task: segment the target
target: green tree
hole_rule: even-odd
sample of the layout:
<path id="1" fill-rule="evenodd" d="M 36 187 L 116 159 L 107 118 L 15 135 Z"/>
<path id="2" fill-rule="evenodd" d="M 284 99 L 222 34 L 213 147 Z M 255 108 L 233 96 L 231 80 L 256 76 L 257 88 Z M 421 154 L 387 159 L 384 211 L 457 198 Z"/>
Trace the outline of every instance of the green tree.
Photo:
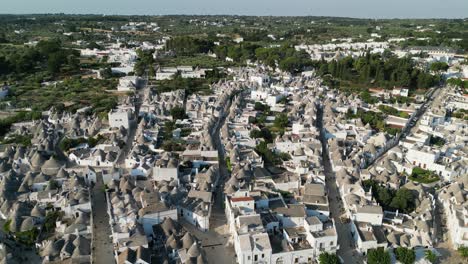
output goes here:
<path id="1" fill-rule="evenodd" d="M 0 43 L 8 43 L 8 41 L 6 37 L 5 33 L 1 32 L 3 33 L 0 33 Z"/>
<path id="2" fill-rule="evenodd" d="M 263 135 L 261 131 L 257 129 L 252 129 L 250 132 L 250 137 L 253 138 L 261 138 Z"/>
<path id="3" fill-rule="evenodd" d="M 378 188 L 378 190 L 374 190 L 377 192 L 379 199 L 382 203 L 386 205 L 390 204 L 393 198 L 393 196 L 391 192 L 388 189 L 384 188 Z"/>
<path id="4" fill-rule="evenodd" d="M 397 260 L 404 264 L 411 264 L 415 262 L 415 257 L 416 259 L 415 253 L 416 252 L 412 249 L 401 247 L 395 249 L 395 253 L 396 257 Z"/>
<path id="5" fill-rule="evenodd" d="M 265 162 L 266 163 L 271 165 L 277 164 L 279 161 L 278 157 L 268 148 L 267 143 L 268 142 L 262 141 L 256 146 L 255 151 L 260 155 L 261 155 Z"/>
<path id="6" fill-rule="evenodd" d="M 105 79 L 108 79 L 112 77 L 113 76 L 112 71 L 110 67 L 105 67 L 107 68 L 102 69 L 100 72 L 101 77 Z"/>
<path id="7" fill-rule="evenodd" d="M 53 39 L 51 40 L 42 40 L 37 43 L 36 48 L 42 55 L 46 57 L 50 54 L 55 53 L 61 50 L 61 41 L 57 39 Z"/>
<path id="8" fill-rule="evenodd" d="M 340 262 L 338 256 L 335 254 L 333 254 L 325 252 L 323 253 L 321 253 L 319 257 L 319 263 L 322 264 L 340 264 Z"/>
<path id="9" fill-rule="evenodd" d="M 391 264 L 391 257 L 389 252 L 384 250 L 383 248 L 379 248 L 375 249 L 372 249 L 368 250 L 367 263 L 370 264 Z"/>
<path id="10" fill-rule="evenodd" d="M 61 66 L 65 61 L 66 63 L 66 58 L 62 52 L 58 52 L 50 54 L 47 60 L 47 68 L 50 73 L 58 73 L 60 70 Z"/>
<path id="11" fill-rule="evenodd" d="M 80 65 L 80 61 L 79 60 L 76 56 L 72 54 L 67 57 L 67 63 L 71 70 L 78 70 Z"/>
<path id="12" fill-rule="evenodd" d="M 44 220 L 44 224 L 43 225 L 46 231 L 49 232 L 53 231 L 55 228 L 56 222 L 58 219 L 59 221 L 62 216 L 62 212 L 58 211 L 50 211 L 52 212 L 48 212 Z"/>
<path id="13" fill-rule="evenodd" d="M 428 261 L 432 263 L 436 263 L 437 259 L 437 255 L 431 250 L 426 250 L 425 253 L 425 257 Z"/>
<path id="14" fill-rule="evenodd" d="M 155 67 L 151 65 L 148 70 L 148 73 L 149 77 L 154 78 L 156 75 Z"/>
<path id="15" fill-rule="evenodd" d="M 402 188 L 396 192 L 395 196 L 390 204 L 390 206 L 403 212 L 408 213 L 414 210 L 414 198 L 413 194 L 410 189 Z"/>
<path id="16" fill-rule="evenodd" d="M 289 121 L 287 114 L 283 113 L 281 113 L 277 115 L 274 121 L 274 125 L 275 127 L 280 129 L 280 128 L 284 129 L 288 125 Z"/>
<path id="17" fill-rule="evenodd" d="M 468 247 L 462 246 L 460 246 L 457 250 L 463 258 L 468 258 Z"/>
<path id="18" fill-rule="evenodd" d="M 270 109 L 270 107 L 269 106 L 264 104 L 260 102 L 255 102 L 254 109 L 257 111 L 263 111 L 261 112 L 267 111 L 267 113 Z"/>
<path id="19" fill-rule="evenodd" d="M 12 220 L 10 219 L 6 220 L 6 221 L 3 226 L 3 230 L 5 233 L 9 233 L 11 229 L 11 224 Z"/>
<path id="20" fill-rule="evenodd" d="M 188 118 L 187 117 L 187 116 L 184 108 L 179 106 L 175 106 L 177 107 L 173 107 L 170 111 L 171 117 L 172 115 L 173 120 L 182 119 Z"/>
<path id="21" fill-rule="evenodd" d="M 435 72 L 439 72 L 446 71 L 449 67 L 447 63 L 443 62 L 435 62 L 430 65 L 430 70 Z"/>
<path id="22" fill-rule="evenodd" d="M 89 43 L 86 47 L 86 48 L 91 49 L 96 49 L 101 50 L 102 48 L 102 46 L 93 41 Z"/>

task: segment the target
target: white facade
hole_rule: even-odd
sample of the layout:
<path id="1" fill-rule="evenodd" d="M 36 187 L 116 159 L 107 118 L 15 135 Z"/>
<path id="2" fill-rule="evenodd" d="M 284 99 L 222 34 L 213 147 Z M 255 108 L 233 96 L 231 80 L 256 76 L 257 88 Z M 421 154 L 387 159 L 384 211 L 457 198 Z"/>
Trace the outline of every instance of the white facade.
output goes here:
<path id="1" fill-rule="evenodd" d="M 180 207 L 178 210 L 180 216 L 184 218 L 186 221 L 199 229 L 204 232 L 208 230 L 209 228 L 209 222 L 210 214 L 204 215 L 203 216 L 203 212 L 199 212 L 202 214 L 198 214 L 198 213 L 183 207 Z"/>
<path id="2" fill-rule="evenodd" d="M 153 178 L 154 180 L 159 182 L 162 181 L 171 181 L 175 179 L 178 179 L 178 168 L 167 168 L 157 167 L 153 167 Z"/>
<path id="3" fill-rule="evenodd" d="M 153 234 L 153 225 L 155 225 L 163 222 L 165 218 L 170 218 L 176 221 L 178 220 L 178 218 L 177 209 L 170 209 L 168 210 L 155 212 L 147 214 L 141 216 L 139 220 L 142 225 L 146 235 L 148 236 L 152 234 Z"/>
<path id="4" fill-rule="evenodd" d="M 140 77 L 136 76 L 126 76 L 119 79 L 119 83 L 117 87 L 117 90 L 120 91 L 134 91 L 140 87 L 142 79 Z"/>
<path id="5" fill-rule="evenodd" d="M 237 255 L 237 259 L 239 264 L 264 263 L 271 263 L 270 258 L 272 254 L 272 250 L 268 235 L 267 233 L 258 233 L 256 234 L 243 234 L 236 237 L 234 243 L 235 250 Z"/>
<path id="6" fill-rule="evenodd" d="M 266 91 L 256 90 L 252 90 L 250 96 L 252 100 L 256 101 L 260 101 L 264 100 L 268 97 L 268 93 Z"/>
<path id="7" fill-rule="evenodd" d="M 115 128 L 120 128 L 121 126 L 127 129 L 130 127 L 130 122 L 132 118 L 132 112 L 131 110 L 123 109 L 114 109 L 116 110 L 111 110 L 108 115 L 109 125 L 110 127 Z"/>
<path id="8" fill-rule="evenodd" d="M 155 78 L 157 80 L 169 80 L 173 79 L 173 78 L 175 75 L 175 73 L 173 72 L 157 72 Z"/>
<path id="9" fill-rule="evenodd" d="M 267 75 L 253 75 L 255 76 L 250 76 L 249 79 L 250 81 L 258 84 L 258 86 L 262 87 L 263 85 L 267 85 L 270 81 L 270 77 Z"/>

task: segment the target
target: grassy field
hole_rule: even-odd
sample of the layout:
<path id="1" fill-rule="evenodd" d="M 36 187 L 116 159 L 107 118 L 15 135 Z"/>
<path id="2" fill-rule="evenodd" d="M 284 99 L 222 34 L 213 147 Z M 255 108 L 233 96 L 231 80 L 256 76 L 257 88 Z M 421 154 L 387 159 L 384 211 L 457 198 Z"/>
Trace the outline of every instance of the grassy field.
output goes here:
<path id="1" fill-rule="evenodd" d="M 116 105 L 117 101 L 117 95 L 105 91 L 108 90 L 114 90 L 117 84 L 117 80 L 82 79 L 78 77 L 74 77 L 57 83 L 44 86 L 39 83 L 27 83 L 17 86 L 13 86 L 11 94 L 7 99 L 15 106 L 19 108 L 31 108 L 38 111 L 48 110 L 52 106 L 58 109 L 73 111 L 86 106 L 92 106 L 95 113 L 106 112 Z"/>

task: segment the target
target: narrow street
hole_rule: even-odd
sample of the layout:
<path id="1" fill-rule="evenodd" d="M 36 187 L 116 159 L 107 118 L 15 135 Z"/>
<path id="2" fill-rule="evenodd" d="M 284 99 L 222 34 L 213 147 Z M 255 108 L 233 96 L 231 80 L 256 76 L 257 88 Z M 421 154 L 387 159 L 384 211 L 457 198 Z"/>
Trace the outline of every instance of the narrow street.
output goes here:
<path id="1" fill-rule="evenodd" d="M 219 178 L 214 194 L 214 202 L 211 208 L 210 223 L 210 229 L 206 232 L 201 232 L 192 225 L 187 223 L 182 219 L 181 221 L 182 225 L 201 241 L 201 244 L 206 253 L 208 263 L 221 263 L 232 264 L 236 263 L 235 252 L 232 245 L 228 244 L 231 235 L 228 231 L 226 217 L 224 209 L 224 202 L 223 198 L 224 188 L 224 182 L 229 178 L 229 174 L 226 163 L 223 143 L 221 141 L 220 134 L 220 130 L 226 120 L 226 117 L 231 106 L 232 101 L 230 100 L 226 108 L 228 111 L 226 111 L 217 124 L 212 134 L 213 144 L 218 152 L 219 170 Z"/>
<path id="2" fill-rule="evenodd" d="M 128 135 L 127 140 L 124 147 L 122 149 L 117 159 L 117 164 L 121 165 L 125 162 L 125 158 L 126 158 L 133 145 L 133 143 L 135 139 L 137 126 L 138 126 L 139 114 L 140 108 L 144 98 L 144 94 L 147 89 L 149 89 L 148 85 L 148 81 L 145 81 L 144 86 L 143 84 L 142 88 L 137 90 L 133 99 L 133 100 L 135 107 L 135 114 L 134 112 L 135 119 L 134 123 L 132 123 L 130 128 L 128 131 Z"/>
<path id="3" fill-rule="evenodd" d="M 228 111 L 223 114 L 223 115 L 219 121 L 217 126 L 214 131 L 212 135 L 213 143 L 215 147 L 218 152 L 219 174 L 219 178 L 217 182 L 215 193 L 215 201 L 212 208 L 210 223 L 211 227 L 215 228 L 226 224 L 226 218 L 224 210 L 224 185 L 225 181 L 229 178 L 229 173 L 227 167 L 224 146 L 221 140 L 220 133 L 221 128 L 225 123 Z M 226 109 L 230 110 L 232 100 L 230 100 Z"/>
<path id="4" fill-rule="evenodd" d="M 109 222 L 109 217 L 107 213 L 107 204 L 104 191 L 105 187 L 103 181 L 102 176 L 98 175 L 96 184 L 92 189 L 91 200 L 92 198 L 93 226 L 93 263 L 115 263 L 111 228 Z M 139 110 L 142 103 L 144 92 L 148 87 L 146 81 L 142 88 L 137 91 L 134 98 L 135 110 L 135 122 L 133 123 L 128 131 L 127 141 L 125 145 L 122 149 L 119 156 L 118 156 L 116 164 L 121 165 L 125 162 L 125 159 L 133 144 L 136 135 L 136 131 L 139 114 Z"/>
<path id="5" fill-rule="evenodd" d="M 405 138 L 408 133 L 415 127 L 417 123 L 422 116 L 427 110 L 431 104 L 434 98 L 438 96 L 440 92 L 440 87 L 436 87 L 429 91 L 426 95 L 426 99 L 422 106 L 417 110 L 416 114 L 409 119 L 406 126 L 403 128 L 397 139 L 393 143 L 386 146 L 385 150 L 381 152 L 379 156 L 374 159 L 374 161 L 367 164 L 366 168 L 370 167 L 373 164 L 386 154 L 389 150 L 398 145 L 400 140 Z"/>
<path id="6" fill-rule="evenodd" d="M 216 229 L 211 228 L 207 231 L 203 232 L 181 218 L 179 221 L 183 227 L 187 230 L 200 241 L 202 247 L 206 254 L 207 263 L 219 263 L 234 264 L 236 263 L 235 252 L 232 246 L 227 245 L 227 241 L 228 241 L 230 237 L 230 233 L 222 234 Z M 212 219 L 209 220 L 212 221 Z"/>
<path id="7" fill-rule="evenodd" d="M 358 253 L 353 244 L 353 240 L 351 234 L 351 228 L 349 224 L 342 222 L 340 218 L 341 212 L 341 208 L 343 208 L 343 203 L 341 199 L 341 195 L 337 186 L 335 177 L 336 176 L 332 168 L 331 163 L 329 158 L 328 147 L 323 130 L 323 109 L 319 108 L 317 112 L 317 125 L 320 131 L 320 136 L 322 144 L 322 156 L 327 190 L 328 194 L 330 213 L 335 223 L 338 239 L 339 249 L 337 253 L 345 262 L 346 264 L 350 263 L 351 264 L 358 263 L 356 264 L 364 263 L 363 258 Z"/>
<path id="8" fill-rule="evenodd" d="M 93 263 L 115 263 L 115 260 L 113 252 L 113 245 L 111 237 L 111 228 L 109 224 L 109 217 L 107 213 L 107 206 L 104 189 L 104 185 L 102 180 L 102 176 L 98 176 L 96 185 L 92 188 L 92 195 L 93 229 L 93 247 L 92 249 Z"/>

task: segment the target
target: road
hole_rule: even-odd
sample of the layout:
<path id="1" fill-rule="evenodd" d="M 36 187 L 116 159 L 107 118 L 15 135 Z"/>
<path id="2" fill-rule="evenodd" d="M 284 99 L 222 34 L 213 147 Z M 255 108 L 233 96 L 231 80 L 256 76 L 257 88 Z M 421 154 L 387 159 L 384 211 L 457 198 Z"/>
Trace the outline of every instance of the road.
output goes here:
<path id="1" fill-rule="evenodd" d="M 115 263 L 115 260 L 113 252 L 113 245 L 111 237 L 111 228 L 109 222 L 109 217 L 107 213 L 107 206 L 104 189 L 104 185 L 102 180 L 102 176 L 98 176 L 96 185 L 92 188 L 92 195 L 93 229 L 93 250 L 92 248 L 93 263 Z"/>
<path id="2" fill-rule="evenodd" d="M 109 216 L 107 213 L 107 204 L 105 196 L 104 187 L 102 176 L 98 176 L 96 185 L 92 188 L 93 224 L 93 263 L 115 263 L 115 260 L 113 251 L 112 234 L 109 220 Z M 138 90 L 133 100 L 135 105 L 135 120 L 128 131 L 128 135 L 126 144 L 122 149 L 116 163 L 121 166 L 125 161 L 125 159 L 132 147 L 136 135 L 136 131 L 140 107 L 141 105 L 145 89 L 148 89 L 147 82 L 143 86 L 143 88 Z"/>
<path id="3" fill-rule="evenodd" d="M 426 99 L 425 101 L 417 111 L 416 114 L 411 117 L 408 121 L 406 126 L 402 129 L 401 133 L 397 136 L 397 140 L 396 140 L 392 143 L 386 146 L 385 150 L 380 153 L 373 161 L 368 163 L 366 167 L 367 168 L 368 168 L 386 154 L 389 150 L 398 145 L 400 140 L 405 138 L 406 136 L 417 123 L 421 117 L 426 111 L 431 104 L 432 100 L 439 95 L 440 91 L 440 87 L 435 87 L 430 90 L 430 91 L 426 93 Z M 436 95 L 433 94 L 436 93 Z"/>
<path id="4" fill-rule="evenodd" d="M 124 147 L 121 150 L 120 154 L 117 159 L 117 163 L 118 165 L 122 165 L 125 161 L 125 159 L 133 146 L 133 142 L 135 141 L 136 131 L 138 124 L 139 113 L 141 105 L 143 102 L 144 97 L 144 93 L 146 89 L 149 89 L 148 84 L 147 86 L 148 82 L 147 79 L 141 89 L 138 89 L 133 100 L 135 107 L 135 112 L 134 114 L 135 118 L 135 122 L 133 122 L 128 130 L 128 135 L 127 140 Z"/>
<path id="5" fill-rule="evenodd" d="M 233 246 L 228 243 L 231 236 L 228 230 L 226 217 L 224 209 L 224 200 L 223 193 L 225 181 L 229 178 L 229 174 L 226 163 L 224 150 L 224 146 L 221 141 L 220 134 L 220 130 L 226 120 L 232 101 L 230 99 L 225 109 L 227 109 L 215 126 L 212 133 L 213 144 L 218 152 L 219 168 L 219 174 L 216 188 L 214 192 L 214 202 L 211 208 L 210 221 L 210 229 L 206 232 L 202 232 L 182 219 L 180 220 L 182 225 L 201 242 L 202 247 L 205 251 L 208 263 L 224 263 L 228 264 L 236 262 L 235 252 Z"/>
<path id="6" fill-rule="evenodd" d="M 327 140 L 325 138 L 325 134 L 323 130 L 323 109 L 319 108 L 317 112 L 317 125 L 320 131 L 320 136 L 322 144 L 322 154 L 325 178 L 331 216 L 334 220 L 338 237 L 338 243 L 340 247 L 337 253 L 347 264 L 364 263 L 362 256 L 357 251 L 352 243 L 351 229 L 350 224 L 342 223 L 340 218 L 341 212 L 341 208 L 344 208 L 342 200 L 340 199 L 341 195 L 336 183 L 336 176 L 333 170 L 329 157 Z"/>
<path id="7" fill-rule="evenodd" d="M 224 202 L 224 185 L 225 181 L 229 178 L 230 174 L 227 168 L 224 145 L 221 141 L 220 132 L 221 128 L 224 124 L 233 100 L 229 100 L 227 107 L 224 109 L 228 109 L 223 114 L 221 118 L 217 124 L 213 133 L 212 132 L 213 144 L 218 152 L 219 172 L 219 177 L 216 188 L 215 192 L 215 200 L 212 209 L 210 224 L 218 224 L 214 227 L 221 225 L 228 223 L 227 222 L 223 206 Z"/>
<path id="8" fill-rule="evenodd" d="M 201 246 L 205 252 L 207 263 L 219 263 L 234 264 L 236 263 L 235 252 L 233 247 L 226 244 L 230 237 L 229 233 L 224 234 L 220 234 L 217 229 L 210 229 L 205 232 L 200 231 L 200 230 L 191 224 L 187 222 L 182 218 L 178 220 L 184 228 L 200 241 Z"/>

